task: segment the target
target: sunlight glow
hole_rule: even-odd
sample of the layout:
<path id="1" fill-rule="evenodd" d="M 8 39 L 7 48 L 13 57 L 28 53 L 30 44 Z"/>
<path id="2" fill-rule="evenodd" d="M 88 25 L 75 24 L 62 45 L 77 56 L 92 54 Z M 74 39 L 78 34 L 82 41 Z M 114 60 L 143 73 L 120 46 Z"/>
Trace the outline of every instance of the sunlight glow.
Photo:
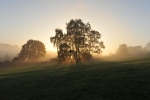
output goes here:
<path id="1" fill-rule="evenodd" d="M 51 44 L 50 43 L 50 46 L 49 43 L 45 44 L 46 50 L 49 51 L 57 52 L 57 48 L 55 47 Z"/>

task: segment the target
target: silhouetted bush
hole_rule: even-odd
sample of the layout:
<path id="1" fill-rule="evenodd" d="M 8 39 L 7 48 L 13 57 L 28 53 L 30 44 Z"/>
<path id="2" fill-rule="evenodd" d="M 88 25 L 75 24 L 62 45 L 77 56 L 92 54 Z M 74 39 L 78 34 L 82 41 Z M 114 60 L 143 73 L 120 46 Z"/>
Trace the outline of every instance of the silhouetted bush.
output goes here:
<path id="1" fill-rule="evenodd" d="M 14 57 L 12 60 L 12 62 L 17 62 L 21 61 L 21 58 L 17 57 Z"/>

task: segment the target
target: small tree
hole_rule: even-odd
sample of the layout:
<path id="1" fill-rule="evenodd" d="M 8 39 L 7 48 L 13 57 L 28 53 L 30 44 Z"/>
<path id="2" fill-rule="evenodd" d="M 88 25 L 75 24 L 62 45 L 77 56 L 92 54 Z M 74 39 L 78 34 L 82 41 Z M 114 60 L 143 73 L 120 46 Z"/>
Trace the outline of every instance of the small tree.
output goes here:
<path id="1" fill-rule="evenodd" d="M 32 61 L 35 60 L 36 60 L 45 56 L 46 53 L 45 46 L 43 43 L 37 40 L 31 40 L 33 39 L 29 40 L 28 39 L 27 43 L 22 46 L 22 50 L 20 52 L 18 57 L 23 60 L 27 59 Z M 17 57 L 16 61 L 18 59 Z"/>
<path id="2" fill-rule="evenodd" d="M 55 36 L 50 38 L 51 42 L 52 43 L 53 43 L 56 48 L 57 46 L 58 59 L 61 61 L 70 60 L 68 59 L 73 59 L 77 62 L 75 63 L 81 63 L 82 58 L 83 59 L 87 59 L 91 58 L 93 53 L 97 53 L 100 54 L 102 53 L 102 49 L 106 48 L 105 47 L 102 41 L 100 41 L 101 35 L 98 31 L 92 30 L 90 25 L 88 22 L 87 24 L 83 23 L 81 19 L 77 19 L 73 20 L 70 20 L 70 22 L 66 24 L 67 33 L 65 34 L 64 35 L 61 29 L 56 29 L 55 32 L 56 33 Z"/>
<path id="3" fill-rule="evenodd" d="M 118 49 L 116 54 L 120 56 L 127 56 L 128 54 L 128 49 L 126 44 L 121 44 Z"/>

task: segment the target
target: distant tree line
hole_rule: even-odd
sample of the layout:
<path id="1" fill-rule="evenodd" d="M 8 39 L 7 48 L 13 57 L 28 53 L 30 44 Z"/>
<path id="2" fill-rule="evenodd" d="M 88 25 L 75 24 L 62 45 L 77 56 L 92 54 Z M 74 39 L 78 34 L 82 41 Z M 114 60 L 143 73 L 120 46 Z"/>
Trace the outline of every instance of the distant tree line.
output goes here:
<path id="1" fill-rule="evenodd" d="M 115 54 L 115 55 L 120 56 L 137 56 L 146 55 L 150 55 L 150 41 L 149 44 L 148 42 L 144 48 L 140 46 L 128 46 L 125 44 L 123 44 L 119 45 L 119 46 L 116 53 Z"/>

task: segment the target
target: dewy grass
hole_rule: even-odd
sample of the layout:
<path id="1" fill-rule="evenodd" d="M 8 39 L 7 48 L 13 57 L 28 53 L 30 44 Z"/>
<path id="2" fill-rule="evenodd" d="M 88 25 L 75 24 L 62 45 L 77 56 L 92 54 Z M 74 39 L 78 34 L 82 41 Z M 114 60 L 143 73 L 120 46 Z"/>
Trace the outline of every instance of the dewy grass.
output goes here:
<path id="1" fill-rule="evenodd" d="M 51 64 L 46 62 L 37 64 L 30 66 L 30 65 L 14 67 L 10 70 L 8 66 L 5 70 L 4 67 L 0 72 L 0 100 L 150 100 L 150 94 L 150 59 L 148 58 L 144 60 L 142 59 L 135 60 L 137 59 L 116 62 L 104 61 L 92 63 L 87 63 L 80 66 L 71 66 L 73 65 L 67 67 L 63 64 Z"/>

